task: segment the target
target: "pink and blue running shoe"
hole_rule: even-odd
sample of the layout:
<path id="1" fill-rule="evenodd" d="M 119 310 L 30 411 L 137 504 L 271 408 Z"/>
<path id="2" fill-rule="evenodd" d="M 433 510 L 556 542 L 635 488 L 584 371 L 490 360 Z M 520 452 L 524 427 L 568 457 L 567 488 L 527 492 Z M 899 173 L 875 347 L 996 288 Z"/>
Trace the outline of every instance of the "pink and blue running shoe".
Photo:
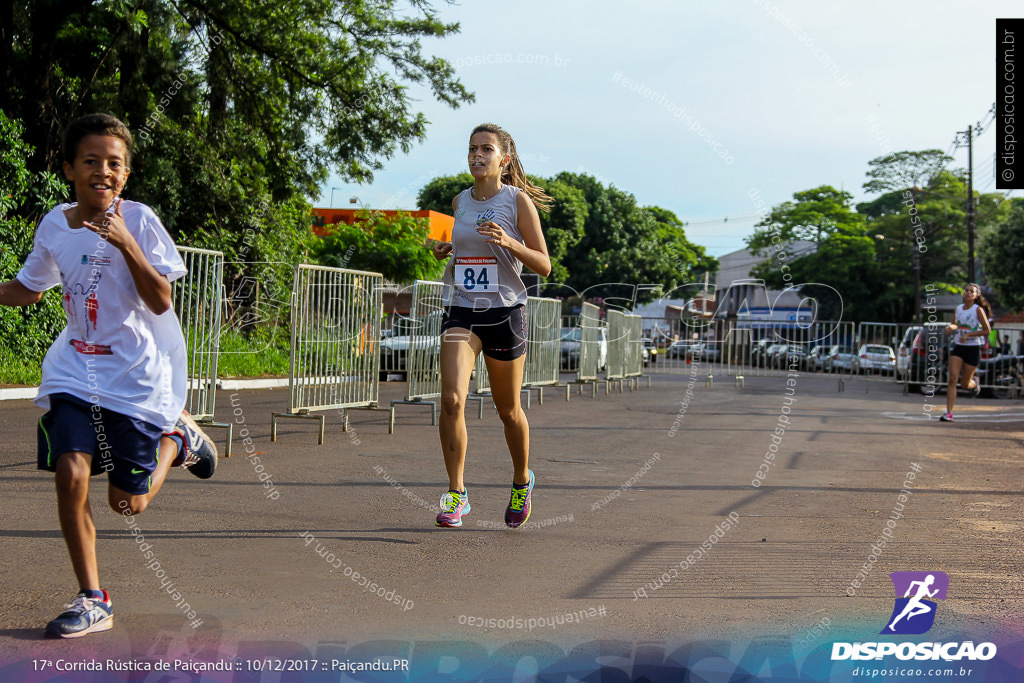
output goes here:
<path id="1" fill-rule="evenodd" d="M 451 490 L 441 496 L 440 502 L 442 510 L 436 517 L 435 525 L 441 527 L 462 527 L 462 516 L 470 512 L 471 508 L 468 499 L 468 488 L 462 492 Z"/>
<path id="2" fill-rule="evenodd" d="M 529 479 L 529 483 L 525 486 L 521 488 L 514 485 L 511 492 L 510 501 L 505 513 L 505 522 L 508 527 L 513 528 L 517 528 L 526 522 L 529 518 L 531 511 L 531 495 L 535 482 L 535 477 L 533 471 L 528 469 Z"/>

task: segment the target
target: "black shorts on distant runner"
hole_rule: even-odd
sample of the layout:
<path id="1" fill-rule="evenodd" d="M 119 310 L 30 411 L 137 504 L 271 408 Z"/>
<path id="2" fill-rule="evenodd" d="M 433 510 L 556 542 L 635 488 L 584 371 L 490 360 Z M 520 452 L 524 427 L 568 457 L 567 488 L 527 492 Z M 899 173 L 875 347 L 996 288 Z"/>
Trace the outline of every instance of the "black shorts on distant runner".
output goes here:
<path id="1" fill-rule="evenodd" d="M 485 355 L 496 360 L 505 361 L 515 360 L 526 353 L 527 335 L 527 317 L 524 304 L 511 307 L 500 307 L 478 310 L 466 307 L 451 306 L 445 309 L 441 327 L 442 332 L 454 328 L 470 330 L 479 337 L 482 343 L 482 350 Z"/>
<path id="2" fill-rule="evenodd" d="M 979 366 L 981 354 L 981 345 L 970 345 L 954 344 L 953 348 L 951 352 L 951 356 L 956 356 L 961 358 L 964 364 L 975 367 Z"/>
<path id="3" fill-rule="evenodd" d="M 57 393 L 50 396 L 50 410 L 43 415 L 38 424 L 38 469 L 56 471 L 58 458 L 65 452 L 76 451 L 92 455 L 91 472 L 94 476 L 105 471 L 109 473 L 109 481 L 118 488 L 133 495 L 149 493 L 152 473 L 157 467 L 162 429 L 147 422 L 105 409 L 67 393 Z"/>

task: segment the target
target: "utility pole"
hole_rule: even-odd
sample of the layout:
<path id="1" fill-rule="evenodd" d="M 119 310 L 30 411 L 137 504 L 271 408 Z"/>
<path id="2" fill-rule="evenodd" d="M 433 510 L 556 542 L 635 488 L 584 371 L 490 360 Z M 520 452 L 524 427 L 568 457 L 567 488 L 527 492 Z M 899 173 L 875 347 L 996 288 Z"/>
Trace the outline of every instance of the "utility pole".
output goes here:
<path id="1" fill-rule="evenodd" d="M 970 124 L 967 130 L 957 133 L 965 135 L 966 143 L 968 150 L 968 186 L 967 209 L 968 251 L 967 278 L 968 282 L 975 282 L 974 234 L 975 220 L 975 208 L 973 195 L 973 128 Z M 964 146 L 957 144 L 958 148 Z"/>

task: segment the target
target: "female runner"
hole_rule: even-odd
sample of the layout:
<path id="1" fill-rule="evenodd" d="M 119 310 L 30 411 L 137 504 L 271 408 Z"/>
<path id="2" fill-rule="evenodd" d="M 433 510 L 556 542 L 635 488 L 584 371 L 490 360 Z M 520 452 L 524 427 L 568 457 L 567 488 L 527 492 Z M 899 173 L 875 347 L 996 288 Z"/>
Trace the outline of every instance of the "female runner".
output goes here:
<path id="1" fill-rule="evenodd" d="M 494 124 L 482 124 L 471 132 L 467 161 L 475 184 L 453 198 L 454 224 L 451 241 L 434 243 L 433 252 L 437 259 L 450 258 L 444 277 L 444 315 L 442 323 L 440 361 L 442 392 L 439 433 L 450 489 L 442 498 L 442 510 L 436 517 L 436 526 L 458 527 L 471 508 L 463 478 L 468 440 L 464 411 L 470 379 L 478 354 L 484 354 L 493 400 L 504 427 L 504 435 L 513 463 L 512 490 L 504 521 L 511 529 L 521 526 L 530 516 L 534 474 L 529 468 L 529 428 L 520 400 L 527 341 L 526 290 L 520 276 L 523 266 L 544 277 L 550 273 L 551 266 L 536 206 L 547 209 L 552 199 L 527 179 L 510 134 Z"/>

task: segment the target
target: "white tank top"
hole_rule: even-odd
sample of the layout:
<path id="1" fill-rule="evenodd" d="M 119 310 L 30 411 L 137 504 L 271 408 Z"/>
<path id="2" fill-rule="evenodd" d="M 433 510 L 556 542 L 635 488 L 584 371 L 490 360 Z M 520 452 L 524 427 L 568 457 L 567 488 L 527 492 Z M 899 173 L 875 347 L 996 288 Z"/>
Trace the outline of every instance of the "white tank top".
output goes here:
<path id="1" fill-rule="evenodd" d="M 513 239 L 524 242 L 518 228 L 516 198 L 521 189 L 505 183 L 495 196 L 483 201 L 473 199 L 471 189 L 463 190 L 456 199 L 455 219 L 452 235 L 453 250 L 443 276 L 443 299 L 446 306 L 470 307 L 477 310 L 526 304 L 527 294 L 521 278 L 522 264 L 509 250 L 487 242 L 476 230 L 478 225 L 487 221 L 494 221 Z"/>
<path id="2" fill-rule="evenodd" d="M 967 346 L 983 346 L 986 338 L 979 336 L 964 338 L 962 335 L 969 331 L 971 332 L 981 330 L 982 328 L 978 315 L 979 305 L 973 304 L 969 309 L 965 309 L 963 304 L 959 304 L 955 310 L 955 323 L 959 328 L 953 341 L 956 344 Z"/>

